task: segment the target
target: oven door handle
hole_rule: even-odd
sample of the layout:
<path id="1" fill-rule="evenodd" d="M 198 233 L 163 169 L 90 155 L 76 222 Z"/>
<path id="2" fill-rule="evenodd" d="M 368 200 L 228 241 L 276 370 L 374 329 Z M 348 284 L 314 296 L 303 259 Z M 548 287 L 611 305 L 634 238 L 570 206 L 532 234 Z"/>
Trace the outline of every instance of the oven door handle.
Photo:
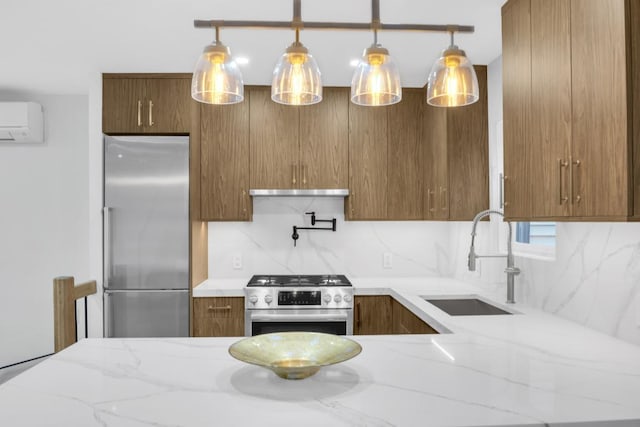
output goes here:
<path id="1" fill-rule="evenodd" d="M 277 313 L 262 313 L 256 312 L 252 313 L 250 317 L 252 322 L 297 321 L 295 322 L 304 321 L 344 321 L 348 319 L 348 312 L 343 310 L 342 310 L 330 313 L 306 313 L 302 312 L 290 313 L 284 313 L 281 311 Z"/>

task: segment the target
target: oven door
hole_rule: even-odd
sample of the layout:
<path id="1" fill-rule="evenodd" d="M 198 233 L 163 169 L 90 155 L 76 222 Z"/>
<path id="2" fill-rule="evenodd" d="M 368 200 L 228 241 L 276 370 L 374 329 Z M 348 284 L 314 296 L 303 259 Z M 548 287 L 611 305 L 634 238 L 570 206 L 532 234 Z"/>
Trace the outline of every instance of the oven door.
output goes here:
<path id="1" fill-rule="evenodd" d="M 297 331 L 314 332 L 319 332 L 340 335 L 353 335 L 353 315 L 352 310 L 348 309 L 340 310 L 321 310 L 309 309 L 301 310 L 291 309 L 289 310 L 246 310 L 245 315 L 245 336 L 253 336 L 267 333 Z"/>

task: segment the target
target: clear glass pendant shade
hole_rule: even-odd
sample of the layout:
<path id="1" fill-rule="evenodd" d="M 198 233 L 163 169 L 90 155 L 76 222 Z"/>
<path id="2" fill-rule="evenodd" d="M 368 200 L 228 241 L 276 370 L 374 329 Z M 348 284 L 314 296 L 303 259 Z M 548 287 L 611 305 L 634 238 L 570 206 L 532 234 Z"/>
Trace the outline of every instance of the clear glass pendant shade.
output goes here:
<path id="1" fill-rule="evenodd" d="M 402 98 L 402 90 L 400 80 L 399 71 L 396 64 L 390 56 L 388 50 L 377 44 L 375 44 L 365 50 L 363 55 L 353 75 L 351 86 L 351 101 L 355 104 L 363 106 L 381 106 L 394 104 L 400 102 Z"/>
<path id="2" fill-rule="evenodd" d="M 288 105 L 309 105 L 319 103 L 322 99 L 322 91 L 321 74 L 318 66 L 314 58 L 302 44 L 298 42 L 294 42 L 285 52 L 279 60 L 274 69 L 271 90 L 271 99 L 275 102 Z"/>
<path id="3" fill-rule="evenodd" d="M 467 58 L 464 51 L 460 50 L 457 46 L 452 45 L 442 53 L 442 56 L 437 60 L 433 66 L 428 79 L 427 92 L 427 102 L 431 105 L 441 107 L 453 107 L 469 105 L 479 100 L 479 87 L 476 73 L 471 62 Z"/>
<path id="4" fill-rule="evenodd" d="M 231 56 L 229 48 L 220 42 L 216 41 L 210 45 L 206 46 L 197 63 L 193 75 L 191 93 L 193 99 L 200 102 L 210 104 L 232 104 L 242 102 L 244 98 L 244 94 L 243 79 L 239 68 Z"/>

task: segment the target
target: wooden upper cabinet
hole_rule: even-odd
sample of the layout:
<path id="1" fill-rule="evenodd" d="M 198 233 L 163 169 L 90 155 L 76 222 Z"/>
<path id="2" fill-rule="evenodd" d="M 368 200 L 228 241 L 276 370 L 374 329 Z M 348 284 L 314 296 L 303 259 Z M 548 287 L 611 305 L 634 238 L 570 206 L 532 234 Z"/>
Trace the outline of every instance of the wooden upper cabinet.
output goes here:
<path id="1" fill-rule="evenodd" d="M 504 208 L 506 216 L 512 218 L 523 218 L 529 215 L 531 207 L 531 180 L 529 174 L 529 154 L 532 124 L 531 115 L 531 0 L 510 0 L 502 9 L 502 35 L 503 125 L 504 179 Z"/>
<path id="2" fill-rule="evenodd" d="M 145 101 L 146 83 L 145 79 L 129 78 L 105 78 L 103 80 L 103 102 L 102 127 L 104 133 L 113 133 L 117 134 L 132 133 L 144 133 L 142 106 Z"/>
<path id="3" fill-rule="evenodd" d="M 640 28 L 640 0 L 510 0 L 503 8 L 503 68 L 505 185 L 506 215 L 512 220 L 623 220 L 640 217 L 640 213 L 632 204 L 640 195 L 638 156 L 640 137 L 633 125 L 634 104 L 639 102 Z"/>
<path id="4" fill-rule="evenodd" d="M 448 169 L 447 108 L 424 105 L 424 117 L 422 121 L 423 169 L 424 173 L 423 200 L 423 218 L 429 220 L 447 220 L 449 216 L 449 209 L 448 190 L 449 184 Z"/>
<path id="5" fill-rule="evenodd" d="M 404 89 L 402 102 L 386 107 L 359 107 L 351 104 L 349 111 L 350 132 L 349 139 L 349 160 L 350 194 L 345 203 L 346 218 L 350 220 L 471 220 L 478 212 L 489 208 L 488 143 L 487 75 L 486 66 L 475 66 L 481 91 L 479 101 L 469 106 L 453 108 L 442 108 L 427 106 L 423 89 Z"/>
<path id="6" fill-rule="evenodd" d="M 474 66 L 478 78 L 480 99 L 476 102 L 467 106 L 447 109 L 448 170 L 449 174 L 448 183 L 449 213 L 449 219 L 455 221 L 472 220 L 477 213 L 489 208 L 488 137 L 487 84 L 487 66 Z"/>
<path id="7" fill-rule="evenodd" d="M 424 91 L 417 89 L 404 89 L 402 102 L 388 107 L 388 178 L 388 203 L 387 214 L 390 219 L 399 220 L 418 220 L 423 218 L 423 197 L 422 140 L 422 122 L 419 118 L 423 116 L 423 109 L 426 104 Z"/>
<path id="8" fill-rule="evenodd" d="M 635 75 L 629 74 L 632 70 L 627 61 L 627 50 L 626 0 L 571 0 L 572 100 L 572 115 L 573 137 L 571 174 L 573 182 L 570 196 L 574 215 L 580 217 L 605 217 L 628 216 L 633 213 L 631 190 L 633 172 L 631 168 L 630 131 L 632 124 L 627 120 L 631 105 L 626 94 L 631 94 L 633 80 L 640 80 L 639 64 L 634 64 Z M 633 31 L 640 32 L 637 15 Z"/>
<path id="9" fill-rule="evenodd" d="M 188 133 L 190 128 L 191 113 L 190 115 L 191 104 L 197 102 L 192 100 L 191 95 L 191 78 L 158 78 L 147 80 L 146 113 L 146 129 L 148 132 L 161 133 Z"/>
<path id="10" fill-rule="evenodd" d="M 298 179 L 299 167 L 299 125 L 299 108 L 280 104 L 271 101 L 270 87 L 255 87 L 249 89 L 250 95 L 250 180 L 252 189 L 279 189 L 300 188 Z"/>
<path id="11" fill-rule="evenodd" d="M 388 126 L 387 107 L 364 107 L 349 103 L 349 184 L 350 194 L 345 203 L 345 217 L 350 220 L 387 220 L 387 166 L 388 162 L 387 149 L 387 138 Z"/>
<path id="12" fill-rule="evenodd" d="M 249 187 L 249 93 L 245 93 L 245 101 L 234 105 L 211 105 L 201 104 L 200 108 L 201 148 L 200 165 L 201 171 L 201 216 L 203 220 L 214 221 L 250 221 L 252 204 L 248 193 Z"/>
<path id="13" fill-rule="evenodd" d="M 568 192 L 571 142 L 571 62 L 563 59 L 571 57 L 570 22 L 571 0 L 536 0 L 531 3 L 530 19 L 531 45 L 531 85 L 535 90 L 535 96 L 531 96 L 531 115 L 533 124 L 530 129 L 530 143 L 527 157 L 530 179 L 531 214 L 536 217 L 557 217 L 570 215 L 570 204 Z"/>
<path id="14" fill-rule="evenodd" d="M 348 188 L 348 147 L 349 131 L 348 124 L 349 102 L 350 88 L 325 88 L 323 90 L 323 99 L 320 103 L 309 106 L 300 107 L 299 111 L 300 117 L 300 159 L 298 173 L 299 188 L 336 189 Z"/>
<path id="15" fill-rule="evenodd" d="M 109 134 L 184 134 L 189 133 L 191 118 L 191 108 L 192 102 L 190 94 L 191 79 L 188 75 L 170 76 L 146 75 L 122 75 L 106 74 L 103 79 L 103 132 Z"/>

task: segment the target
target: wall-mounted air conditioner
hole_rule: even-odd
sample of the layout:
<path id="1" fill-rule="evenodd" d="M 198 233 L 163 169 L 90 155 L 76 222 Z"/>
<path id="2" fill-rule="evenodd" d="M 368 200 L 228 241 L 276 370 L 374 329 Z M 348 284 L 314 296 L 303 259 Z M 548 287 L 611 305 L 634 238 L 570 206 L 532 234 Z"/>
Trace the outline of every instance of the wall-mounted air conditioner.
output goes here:
<path id="1" fill-rule="evenodd" d="M 43 110 L 41 105 L 33 102 L 0 102 L 0 143 L 10 142 L 13 143 L 44 143 Z"/>

